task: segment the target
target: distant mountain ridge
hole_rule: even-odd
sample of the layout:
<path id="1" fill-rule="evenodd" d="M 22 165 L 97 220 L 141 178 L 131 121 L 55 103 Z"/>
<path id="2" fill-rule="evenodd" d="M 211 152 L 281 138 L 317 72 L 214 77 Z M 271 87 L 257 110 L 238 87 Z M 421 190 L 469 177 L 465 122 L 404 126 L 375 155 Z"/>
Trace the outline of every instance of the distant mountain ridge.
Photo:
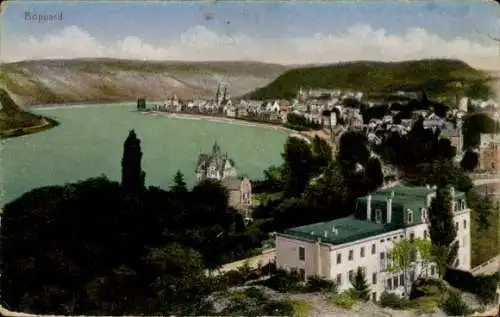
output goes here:
<path id="1" fill-rule="evenodd" d="M 90 58 L 84 59 L 50 60 L 32 60 L 0 64 L 0 84 L 19 100 L 22 105 L 27 106 L 39 104 L 133 100 L 140 96 L 153 100 L 162 100 L 173 95 L 183 98 L 208 98 L 213 97 L 219 83 L 227 84 L 228 92 L 233 96 L 238 96 L 265 85 L 284 72 L 288 67 L 281 65 L 247 61 L 194 62 L 176 61 L 155 61 L 125 60 L 106 58 Z"/>
<path id="2" fill-rule="evenodd" d="M 475 69 L 460 60 L 444 59 L 425 59 L 397 62 L 361 61 L 346 62 L 327 65 L 311 66 L 303 66 L 287 70 L 283 74 L 267 85 L 245 95 L 246 98 L 257 99 L 293 98 L 301 87 L 305 89 L 314 88 L 353 90 L 371 94 L 389 93 L 397 91 L 425 91 L 430 95 L 442 97 L 449 97 L 459 91 L 456 84 L 460 83 L 460 90 L 465 91 L 472 86 L 479 86 L 484 90 L 489 90 L 486 84 L 489 79 L 488 73 L 484 71 Z"/>

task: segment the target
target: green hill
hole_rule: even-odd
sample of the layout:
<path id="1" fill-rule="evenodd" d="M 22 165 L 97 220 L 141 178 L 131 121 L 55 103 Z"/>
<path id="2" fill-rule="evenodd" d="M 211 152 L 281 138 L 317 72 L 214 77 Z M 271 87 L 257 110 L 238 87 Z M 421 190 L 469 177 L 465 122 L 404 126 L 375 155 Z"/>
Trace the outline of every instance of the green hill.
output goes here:
<path id="1" fill-rule="evenodd" d="M 476 98 L 489 96 L 493 93 L 487 84 L 489 78 L 487 73 L 473 68 L 461 61 L 444 59 L 421 60 L 398 62 L 373 62 L 369 61 L 349 62 L 323 66 L 303 67 L 289 70 L 267 85 L 244 96 L 257 99 L 294 98 L 299 87 L 308 88 L 339 89 L 361 91 L 372 97 L 398 91 L 411 91 L 418 92 L 425 90 L 430 97 L 448 98 L 454 96 L 457 92 L 470 94 L 475 94 Z M 458 82 L 461 87 L 457 89 Z"/>
<path id="2" fill-rule="evenodd" d="M 23 110 L 16 104 L 5 89 L 0 88 L 0 138 L 10 137 L 32 133 L 44 130 L 58 124 L 56 121 L 49 118 L 42 117 Z"/>

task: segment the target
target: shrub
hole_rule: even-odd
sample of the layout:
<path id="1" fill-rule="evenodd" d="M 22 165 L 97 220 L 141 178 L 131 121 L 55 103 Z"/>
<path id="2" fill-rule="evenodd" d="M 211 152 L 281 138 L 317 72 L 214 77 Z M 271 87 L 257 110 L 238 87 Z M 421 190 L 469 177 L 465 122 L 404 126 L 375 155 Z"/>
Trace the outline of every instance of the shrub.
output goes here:
<path id="1" fill-rule="evenodd" d="M 300 317 L 306 317 L 310 316 L 310 305 L 307 301 L 301 300 L 293 300 L 288 302 L 293 308 L 293 316 Z"/>
<path id="2" fill-rule="evenodd" d="M 495 299 L 497 285 L 500 279 L 498 273 L 490 275 L 486 275 L 474 276 L 472 273 L 455 269 L 449 268 L 445 274 L 444 279 L 452 286 L 464 292 L 474 293 L 483 303 L 489 303 Z"/>
<path id="3" fill-rule="evenodd" d="M 309 277 L 306 286 L 306 290 L 309 292 L 329 292 L 336 293 L 337 291 L 337 287 L 334 282 L 317 276 Z"/>
<path id="4" fill-rule="evenodd" d="M 268 287 L 277 291 L 282 292 L 298 291 L 302 289 L 300 277 L 298 273 L 294 272 L 290 273 L 285 270 L 281 269 L 277 269 L 275 274 L 268 279 L 259 283 L 260 284 Z"/>
<path id="5" fill-rule="evenodd" d="M 422 297 L 427 296 L 440 296 L 446 292 L 447 288 L 445 284 L 441 281 L 437 279 L 417 279 L 412 285 L 409 298 L 412 300 Z"/>
<path id="6" fill-rule="evenodd" d="M 260 301 L 267 299 L 263 291 L 260 289 L 256 287 L 251 287 L 247 289 L 246 290 L 245 292 L 247 297 Z"/>
<path id="7" fill-rule="evenodd" d="M 441 305 L 441 307 L 445 313 L 449 316 L 464 316 L 470 314 L 472 310 L 468 306 L 463 300 L 459 292 L 454 291 L 449 293 L 449 294 L 446 298 Z"/>
<path id="8" fill-rule="evenodd" d="M 264 305 L 262 309 L 263 313 L 263 314 L 260 315 L 275 316 L 293 316 L 294 314 L 294 308 L 290 302 L 284 301 L 274 301 L 268 303 Z"/>
<path id="9" fill-rule="evenodd" d="M 356 299 L 352 297 L 352 292 L 346 291 L 338 294 L 336 294 L 331 295 L 328 297 L 328 301 L 337 306 L 347 309 L 351 309 L 354 305 L 356 303 Z"/>
<path id="10" fill-rule="evenodd" d="M 398 296 L 397 294 L 391 293 L 385 291 L 381 294 L 380 301 L 380 306 L 383 307 L 387 307 L 395 309 L 400 309 L 404 308 L 408 304 L 406 300 Z"/>

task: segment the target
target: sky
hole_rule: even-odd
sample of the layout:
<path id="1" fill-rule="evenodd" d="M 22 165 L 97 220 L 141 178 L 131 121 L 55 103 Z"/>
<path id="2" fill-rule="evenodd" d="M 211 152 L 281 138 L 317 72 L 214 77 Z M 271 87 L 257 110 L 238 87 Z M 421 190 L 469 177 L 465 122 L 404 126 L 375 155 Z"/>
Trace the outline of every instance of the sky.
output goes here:
<path id="1" fill-rule="evenodd" d="M 474 67 L 489 69 L 500 69 L 500 42 L 493 41 L 489 36 L 500 37 L 500 5 L 492 1 L 457 0 L 439 1 L 381 1 L 377 0 L 365 1 L 237 1 L 171 2 L 124 1 L 38 2 L 18 0 L 3 6 L 0 24 L 0 60 L 4 62 L 30 59 L 100 57 L 163 60 L 249 60 L 285 64 L 328 63 L 352 60 L 374 60 L 391 61 L 437 57 L 462 59 Z M 60 20 L 36 21 L 27 17 L 50 14 L 59 15 Z"/>

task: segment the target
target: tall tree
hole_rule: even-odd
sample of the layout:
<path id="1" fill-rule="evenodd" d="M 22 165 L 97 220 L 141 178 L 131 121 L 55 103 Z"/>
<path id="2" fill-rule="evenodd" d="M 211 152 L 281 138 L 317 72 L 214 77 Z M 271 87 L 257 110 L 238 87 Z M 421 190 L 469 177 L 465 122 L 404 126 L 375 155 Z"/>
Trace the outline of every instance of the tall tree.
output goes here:
<path id="1" fill-rule="evenodd" d="M 122 166 L 122 187 L 128 191 L 135 192 L 143 190 L 145 185 L 145 172 L 143 171 L 141 166 L 142 154 L 140 142 L 134 130 L 131 130 L 127 138 L 124 143 L 124 148 L 122 160 L 121 164 Z"/>
<path id="2" fill-rule="evenodd" d="M 311 166 L 313 155 L 310 147 L 308 143 L 301 139 L 293 137 L 289 137 L 285 145 L 283 154 L 282 155 L 285 161 L 285 173 L 286 177 L 285 194 L 284 192 L 285 197 L 296 197 L 302 194 L 312 175 Z"/>
<path id="3" fill-rule="evenodd" d="M 174 183 L 170 188 L 170 189 L 173 193 L 180 194 L 186 193 L 188 191 L 186 181 L 185 183 L 184 176 L 179 169 L 175 174 L 174 179 Z"/>
<path id="4" fill-rule="evenodd" d="M 458 251 L 458 243 L 456 240 L 457 234 L 453 219 L 452 202 L 448 188 L 442 187 L 437 190 L 436 196 L 432 201 L 428 212 L 430 225 L 429 231 L 432 244 L 432 253 L 438 267 L 438 270 L 441 277 L 445 274 L 447 268 L 453 265 Z"/>
<path id="5" fill-rule="evenodd" d="M 364 301 L 368 301 L 370 298 L 370 288 L 366 279 L 366 277 L 361 267 L 357 267 L 356 273 L 352 282 L 351 282 L 356 293 L 359 299 Z"/>
<path id="6" fill-rule="evenodd" d="M 423 277 L 427 277 L 428 275 L 428 267 L 432 260 L 432 243 L 430 239 L 416 239 L 415 241 L 415 245 L 418 252 L 420 256 L 420 276 Z"/>
<path id="7" fill-rule="evenodd" d="M 479 158 L 478 153 L 475 152 L 469 149 L 465 153 L 460 163 L 461 166 L 465 171 L 470 172 L 474 170 L 477 166 L 479 162 Z"/>
<path id="8" fill-rule="evenodd" d="M 393 243 L 393 244 L 388 253 L 388 258 L 390 261 L 389 271 L 393 273 L 397 273 L 401 272 L 404 277 L 404 281 L 405 295 L 410 293 L 411 286 L 408 280 L 410 271 L 415 268 L 415 253 L 416 249 L 414 244 L 407 239 L 403 239 Z"/>

